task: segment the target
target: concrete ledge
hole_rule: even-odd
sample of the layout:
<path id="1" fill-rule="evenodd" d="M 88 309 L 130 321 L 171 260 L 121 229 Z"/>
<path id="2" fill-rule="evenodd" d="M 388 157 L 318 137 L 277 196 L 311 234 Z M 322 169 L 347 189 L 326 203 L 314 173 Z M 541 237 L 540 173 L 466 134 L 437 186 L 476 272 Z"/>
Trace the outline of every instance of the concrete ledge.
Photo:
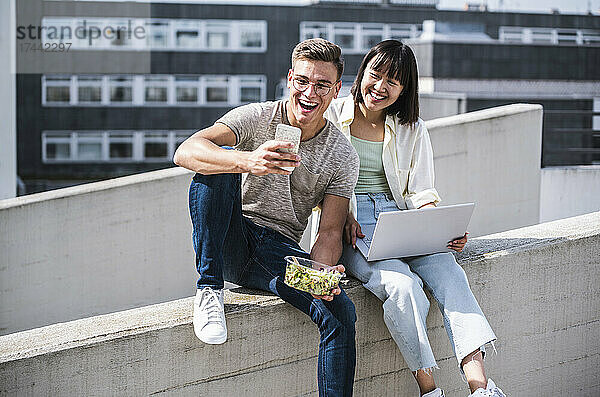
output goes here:
<path id="1" fill-rule="evenodd" d="M 196 275 L 191 237 L 192 231 L 188 208 L 188 191 L 192 173 L 178 167 L 0 201 L 0 336 L 38 327 L 180 299 L 192 294 Z M 470 226 L 471 236 L 477 236 L 537 223 L 539 214 L 539 165 L 542 113 L 538 105 L 512 105 L 428 122 L 435 154 L 437 187 L 443 199 L 443 205 L 473 201 L 477 204 Z M 306 232 L 303 247 L 309 246 L 310 236 Z M 455 170 L 467 170 L 460 178 L 456 178 Z"/>
<path id="2" fill-rule="evenodd" d="M 275 297 L 234 290 L 226 295 L 229 341 L 221 346 L 204 345 L 196 340 L 191 325 L 191 298 L 44 327 L 0 337 L 0 395 L 194 395 L 279 396 L 316 395 L 316 361 L 318 334 L 310 319 Z M 596 376 L 600 361 L 600 291 L 597 287 L 600 277 L 600 212 L 477 238 L 459 258 L 468 275 L 473 290 L 498 336 L 498 355 L 490 354 L 487 363 L 488 372 L 509 395 L 569 395 L 575 390 L 590 396 L 600 393 Z M 353 280 L 345 287 L 358 309 L 357 340 L 358 360 L 355 388 L 356 396 L 388 395 L 411 396 L 417 392 L 414 382 L 383 323 L 380 302 Z M 466 395 L 466 389 L 461 380 L 436 306 L 432 305 L 428 321 L 429 335 L 440 367 L 435 376 L 449 397 Z"/>
<path id="3" fill-rule="evenodd" d="M 430 120 L 426 122 L 427 129 L 431 129 L 463 124 L 471 122 L 476 122 L 494 119 L 500 117 L 510 116 L 521 113 L 526 113 L 534 111 L 543 112 L 543 106 L 535 104 L 512 104 L 476 111 Z"/>
<path id="4" fill-rule="evenodd" d="M 192 175 L 192 172 L 180 167 L 173 167 L 165 169 L 141 173 L 97 182 L 88 183 L 76 186 L 27 195 L 8 199 L 0 200 L 0 210 L 53 200 L 61 199 L 93 193 L 151 182 L 156 182 L 162 180 L 184 175 Z"/>

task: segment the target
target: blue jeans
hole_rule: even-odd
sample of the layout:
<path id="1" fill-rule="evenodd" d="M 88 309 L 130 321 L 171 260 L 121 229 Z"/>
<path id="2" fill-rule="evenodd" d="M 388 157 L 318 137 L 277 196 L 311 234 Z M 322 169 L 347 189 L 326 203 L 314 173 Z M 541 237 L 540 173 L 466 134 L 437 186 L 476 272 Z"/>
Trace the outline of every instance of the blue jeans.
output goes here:
<path id="1" fill-rule="evenodd" d="M 355 343 L 355 307 L 344 291 L 331 301 L 316 299 L 309 294 L 290 287 L 283 283 L 286 264 L 284 257 L 290 255 L 309 258 L 309 254 L 302 250 L 296 242 L 269 228 L 257 225 L 242 215 L 241 202 L 241 174 L 204 175 L 196 174 L 190 186 L 189 197 L 190 213 L 193 225 L 193 243 L 196 254 L 196 265 L 199 276 L 197 288 L 209 287 L 220 289 L 224 287 L 224 279 L 242 286 L 271 292 L 309 316 L 318 327 L 320 334 L 318 362 L 318 376 L 319 396 L 352 396 L 356 358 Z"/>
<path id="2" fill-rule="evenodd" d="M 367 262 L 360 252 L 345 243 L 342 263 L 346 264 L 346 270 L 361 281 L 363 285 L 383 301 L 384 321 L 411 371 L 437 367 L 427 334 L 426 319 L 430 304 L 423 288 L 428 289 L 437 302 L 444 319 L 444 324 L 459 365 L 469 353 L 481 349 L 484 353 L 484 345 L 497 339 L 480 308 L 470 288 L 464 271 L 457 263 L 452 253 L 444 253 Z M 377 218 L 381 212 L 398 210 L 393 199 L 382 193 L 357 195 L 357 220 L 361 226 L 376 224 Z"/>

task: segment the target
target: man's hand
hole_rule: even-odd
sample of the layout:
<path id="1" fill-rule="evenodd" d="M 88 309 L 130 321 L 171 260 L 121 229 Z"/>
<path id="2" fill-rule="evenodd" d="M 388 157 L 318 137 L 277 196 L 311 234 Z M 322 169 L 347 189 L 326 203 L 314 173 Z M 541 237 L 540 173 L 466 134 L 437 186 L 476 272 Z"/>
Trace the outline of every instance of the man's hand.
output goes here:
<path id="1" fill-rule="evenodd" d="M 448 243 L 447 248 L 449 248 L 457 252 L 461 252 L 467 242 L 467 237 L 469 233 L 467 231 L 464 236 L 461 238 L 453 240 Z"/>
<path id="2" fill-rule="evenodd" d="M 268 140 L 252 152 L 248 152 L 246 158 L 245 165 L 246 171 L 258 176 L 266 175 L 271 173 L 288 175 L 292 172 L 285 170 L 279 167 L 296 167 L 300 165 L 300 157 L 292 153 L 281 153 L 276 151 L 279 149 L 289 149 L 293 147 L 293 143 L 284 141 Z"/>
<path id="3" fill-rule="evenodd" d="M 342 243 L 343 227 L 346 216 L 348 213 L 349 199 L 334 195 L 326 194 L 323 200 L 322 205 L 321 216 L 319 224 L 319 230 L 314 244 L 311 251 L 311 259 L 321 263 L 332 265 L 338 262 L 342 252 Z M 319 296 L 313 295 L 313 297 L 329 301 L 333 300 L 334 296 L 342 293 L 339 287 L 332 290 L 330 295 Z M 334 266 L 338 271 L 343 273 L 346 269 L 341 265 Z"/>
<path id="4" fill-rule="evenodd" d="M 338 295 L 342 292 L 339 286 L 333 289 L 332 288 L 330 295 L 317 295 L 311 294 L 314 298 L 318 299 L 322 299 L 326 301 L 331 301 L 334 299 L 334 295 Z M 338 272 L 343 273 L 344 273 L 345 269 L 343 265 L 336 265 L 338 266 L 333 266 Z"/>
<path id="5" fill-rule="evenodd" d="M 353 215 L 349 212 L 346 218 L 344 229 L 344 239 L 347 244 L 351 244 L 354 249 L 356 249 L 356 239 L 365 237 L 361 230 L 360 224 L 356 220 Z"/>

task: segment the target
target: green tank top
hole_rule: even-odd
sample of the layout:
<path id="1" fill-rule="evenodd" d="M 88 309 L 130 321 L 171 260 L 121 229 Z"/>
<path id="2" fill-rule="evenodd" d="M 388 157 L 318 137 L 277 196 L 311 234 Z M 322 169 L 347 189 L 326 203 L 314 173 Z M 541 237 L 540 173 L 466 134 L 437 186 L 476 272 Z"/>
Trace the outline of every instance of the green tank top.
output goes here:
<path id="1" fill-rule="evenodd" d="M 351 142 L 359 156 L 360 160 L 360 166 L 358 180 L 355 189 L 355 193 L 385 193 L 392 194 L 386 178 L 382 160 L 383 146 L 383 142 L 375 142 L 362 139 L 351 136 Z"/>

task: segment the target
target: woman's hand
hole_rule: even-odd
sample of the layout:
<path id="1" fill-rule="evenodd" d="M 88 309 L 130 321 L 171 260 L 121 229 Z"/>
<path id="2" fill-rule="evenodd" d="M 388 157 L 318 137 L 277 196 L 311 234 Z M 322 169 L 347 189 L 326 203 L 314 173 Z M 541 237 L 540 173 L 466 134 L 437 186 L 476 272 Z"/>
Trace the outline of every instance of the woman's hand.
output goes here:
<path id="1" fill-rule="evenodd" d="M 467 242 L 467 237 L 469 233 L 467 231 L 464 236 L 462 238 L 453 240 L 448 243 L 447 248 L 449 248 L 456 251 L 457 252 L 461 252 Z"/>
<path id="2" fill-rule="evenodd" d="M 360 224 L 356 220 L 353 215 L 349 212 L 346 218 L 346 221 L 344 227 L 344 241 L 349 244 L 351 244 L 354 249 L 356 249 L 356 241 L 357 237 L 360 238 L 364 238 L 365 236 L 361 231 Z"/>

